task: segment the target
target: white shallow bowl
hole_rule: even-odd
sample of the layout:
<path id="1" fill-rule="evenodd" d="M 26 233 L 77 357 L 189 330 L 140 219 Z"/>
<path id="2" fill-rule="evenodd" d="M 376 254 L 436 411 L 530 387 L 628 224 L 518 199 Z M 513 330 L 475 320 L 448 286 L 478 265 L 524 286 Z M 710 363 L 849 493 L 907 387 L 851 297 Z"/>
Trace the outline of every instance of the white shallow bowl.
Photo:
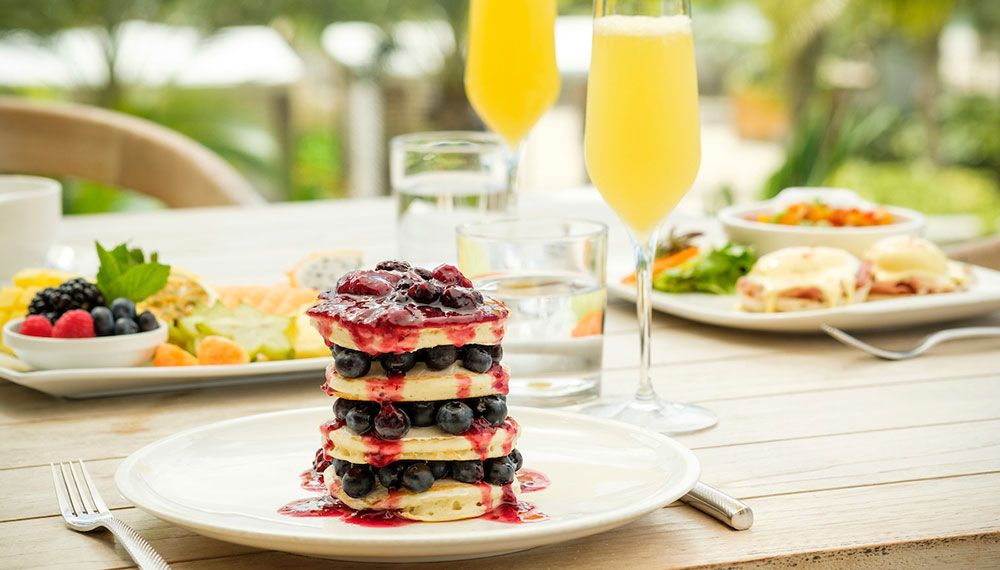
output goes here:
<path id="1" fill-rule="evenodd" d="M 859 257 L 874 243 L 888 237 L 900 235 L 922 235 L 926 221 L 921 213 L 906 208 L 880 206 L 893 215 L 895 222 L 888 225 L 860 227 L 831 227 L 793 226 L 758 222 L 754 220 L 759 214 L 780 212 L 792 204 L 817 200 L 837 208 L 856 207 L 865 211 L 881 207 L 864 200 L 851 190 L 835 188 L 788 188 L 771 200 L 749 204 L 730 206 L 719 211 L 718 218 L 732 242 L 753 246 L 757 255 L 763 255 L 782 248 L 797 246 L 825 246 L 843 249 Z"/>
<path id="2" fill-rule="evenodd" d="M 113 368 L 138 366 L 149 362 L 159 344 L 166 342 L 168 335 L 167 325 L 161 321 L 157 329 L 133 334 L 77 339 L 68 339 L 30 336 L 17 333 L 23 318 L 10 321 L 3 326 L 2 337 L 4 344 L 11 348 L 19 359 L 34 369 L 39 370 L 89 368 Z"/>

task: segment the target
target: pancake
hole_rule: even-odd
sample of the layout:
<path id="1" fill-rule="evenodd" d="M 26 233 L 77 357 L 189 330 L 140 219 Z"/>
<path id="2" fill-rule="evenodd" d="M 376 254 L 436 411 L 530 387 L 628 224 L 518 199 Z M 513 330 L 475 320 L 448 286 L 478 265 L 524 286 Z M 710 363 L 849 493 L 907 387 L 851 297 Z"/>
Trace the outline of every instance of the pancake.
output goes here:
<path id="1" fill-rule="evenodd" d="M 468 435 L 451 435 L 434 426 L 411 428 L 405 437 L 394 441 L 383 440 L 369 435 L 360 436 L 338 422 L 323 424 L 331 427 L 323 439 L 324 448 L 331 457 L 355 463 L 365 463 L 380 467 L 397 460 L 458 461 L 483 459 L 508 455 L 515 446 L 520 433 L 520 426 L 509 416 L 500 427 L 494 429 L 480 419 L 475 421 Z"/>
<path id="2" fill-rule="evenodd" d="M 434 482 L 430 489 L 421 493 L 414 493 L 402 488 L 390 491 L 377 482 L 373 491 L 358 499 L 352 498 L 343 491 L 334 469 L 331 465 L 323 474 L 330 494 L 351 508 L 357 510 L 397 510 L 399 516 L 413 520 L 433 522 L 441 522 L 476 517 L 491 511 L 503 502 L 516 502 L 521 496 L 519 481 L 515 478 L 511 485 L 499 486 L 483 483 L 471 484 L 458 482 L 451 479 L 442 479 Z"/>
<path id="3" fill-rule="evenodd" d="M 356 378 L 346 378 L 337 374 L 333 363 L 327 366 L 325 390 L 332 395 L 352 400 L 389 401 L 429 401 L 479 397 L 494 394 L 508 394 L 509 374 L 504 366 L 496 364 L 487 373 L 478 373 L 468 370 L 457 362 L 446 368 L 436 371 L 429 368 L 423 363 L 418 363 L 401 378 L 389 380 L 379 365 L 373 362 L 372 370 L 368 375 Z"/>

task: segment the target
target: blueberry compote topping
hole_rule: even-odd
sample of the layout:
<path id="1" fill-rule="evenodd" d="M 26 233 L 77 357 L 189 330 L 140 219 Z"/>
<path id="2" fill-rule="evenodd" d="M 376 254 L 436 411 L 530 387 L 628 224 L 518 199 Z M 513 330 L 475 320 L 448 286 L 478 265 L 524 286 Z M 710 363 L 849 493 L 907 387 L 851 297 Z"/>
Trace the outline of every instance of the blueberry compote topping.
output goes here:
<path id="1" fill-rule="evenodd" d="M 376 480 L 383 487 L 390 490 L 403 488 L 415 493 L 420 493 L 428 490 L 436 480 L 451 479 L 463 483 L 473 484 L 484 483 L 495 486 L 510 485 L 522 459 L 519 451 L 513 449 L 509 455 L 485 460 L 455 461 L 417 461 L 399 460 L 378 468 L 365 464 L 353 464 L 340 460 L 333 460 L 343 491 L 352 498 L 362 498 L 374 489 Z"/>
<path id="2" fill-rule="evenodd" d="M 327 338 L 330 328 L 329 322 L 333 320 L 349 331 L 357 346 L 370 354 L 385 352 L 406 352 L 416 346 L 417 339 L 404 335 L 393 340 L 395 350 L 386 350 L 384 338 L 375 339 L 378 331 L 400 327 L 408 328 L 443 327 L 503 320 L 509 312 L 502 304 L 484 297 L 472 288 L 472 282 L 453 266 L 444 264 L 431 271 L 420 268 L 414 268 L 404 261 L 385 261 L 378 264 L 375 269 L 350 272 L 341 277 L 335 289 L 327 290 L 319 295 L 321 301 L 308 310 L 308 314 L 317 321 L 321 333 Z"/>
<path id="3" fill-rule="evenodd" d="M 338 375 L 345 378 L 355 378 L 366 376 L 371 370 L 373 362 L 377 362 L 388 375 L 405 374 L 422 362 L 431 370 L 442 370 L 459 361 L 465 369 L 478 373 L 485 373 L 502 358 L 503 353 L 500 345 L 484 345 L 470 344 L 461 347 L 442 345 L 409 352 L 394 352 L 384 353 L 373 357 L 364 352 L 350 349 L 337 345 L 331 345 L 331 352 L 335 360 L 335 369 Z"/>
<path id="4" fill-rule="evenodd" d="M 338 398 L 332 407 L 336 419 L 343 421 L 347 428 L 359 435 L 371 434 L 383 440 L 399 440 L 407 434 L 411 426 L 426 427 L 433 425 L 450 434 L 457 435 L 466 433 L 477 418 L 494 428 L 502 426 L 507 417 L 506 395 L 495 394 L 476 398 L 468 398 L 459 400 L 406 402 L 388 402 L 382 405 L 375 402 Z"/>

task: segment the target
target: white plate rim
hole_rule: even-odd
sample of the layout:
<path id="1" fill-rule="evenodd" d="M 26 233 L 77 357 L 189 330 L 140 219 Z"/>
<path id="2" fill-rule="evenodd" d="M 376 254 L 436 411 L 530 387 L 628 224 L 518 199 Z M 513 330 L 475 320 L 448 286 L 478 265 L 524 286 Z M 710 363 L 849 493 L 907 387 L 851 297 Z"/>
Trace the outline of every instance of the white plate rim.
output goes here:
<path id="1" fill-rule="evenodd" d="M 855 330 L 875 329 L 924 324 L 970 317 L 1000 309 L 1000 288 L 983 287 L 983 281 L 1000 284 L 1000 272 L 974 265 L 970 265 L 976 280 L 968 291 L 880 300 L 838 307 L 786 313 L 750 313 L 734 309 L 722 310 L 696 301 L 710 294 L 696 293 L 671 294 L 654 290 L 651 296 L 651 303 L 654 308 L 665 313 L 699 322 L 732 328 L 777 332 L 821 332 L 820 324 Z M 636 295 L 634 287 L 622 285 L 621 280 L 625 275 L 620 275 L 608 284 L 609 291 L 618 298 L 634 302 Z M 709 295 L 720 304 L 722 299 L 730 299 L 735 307 L 736 295 Z M 861 317 L 882 317 L 895 316 L 898 320 L 888 321 L 872 318 L 868 323 L 858 322 Z M 964 309 L 962 313 L 951 315 L 942 313 L 949 309 Z"/>
<path id="2" fill-rule="evenodd" d="M 226 365 L 205 365 L 162 367 L 146 366 L 106 368 L 82 368 L 21 371 L 0 366 L 0 378 L 55 396 L 83 398 L 133 393 L 216 386 L 222 383 L 245 383 L 267 380 L 295 380 L 314 372 L 322 375 L 332 358 L 324 356 L 288 360 Z M 103 387 L 94 383 L 96 379 L 104 380 Z"/>
<path id="3" fill-rule="evenodd" d="M 625 505 L 612 511 L 586 517 L 582 520 L 545 522 L 526 525 L 498 525 L 490 532 L 477 531 L 464 533 L 460 541 L 450 536 L 451 550 L 439 559 L 453 556 L 468 558 L 467 554 L 485 556 L 526 549 L 595 534 L 626 524 L 673 502 L 688 492 L 699 479 L 701 472 L 700 462 L 692 451 L 672 438 L 621 422 L 565 411 L 512 406 L 509 413 L 516 417 L 538 415 L 567 420 L 583 420 L 615 430 L 622 430 L 644 438 L 651 438 L 668 447 L 682 461 L 683 478 L 671 487 L 664 487 L 638 507 Z M 145 499 L 143 492 L 130 479 L 130 475 L 142 459 L 160 448 L 201 433 L 245 422 L 288 415 L 318 413 L 329 410 L 328 405 L 263 413 L 229 419 L 184 430 L 146 445 L 129 455 L 114 472 L 114 483 L 123 497 L 138 508 L 160 519 L 221 540 L 283 550 L 269 544 L 261 546 L 261 541 L 273 538 L 294 542 L 301 550 L 283 549 L 290 552 L 339 557 L 333 549 L 342 550 L 346 547 L 389 546 L 411 548 L 426 546 L 427 536 L 398 537 L 387 533 L 372 533 L 372 537 L 303 537 L 291 527 L 287 532 L 265 532 L 202 523 L 197 520 L 163 508 Z M 401 559 L 397 553 L 386 557 L 358 557 L 349 553 L 340 555 L 345 559 L 374 561 Z M 484 550 L 476 544 L 503 544 L 505 540 L 518 540 L 518 545 L 512 548 L 501 546 Z M 426 523 L 432 528 L 445 528 L 448 523 Z M 432 559 L 421 556 L 413 559 L 428 561 Z M 185 508 L 175 507 L 176 512 Z"/>

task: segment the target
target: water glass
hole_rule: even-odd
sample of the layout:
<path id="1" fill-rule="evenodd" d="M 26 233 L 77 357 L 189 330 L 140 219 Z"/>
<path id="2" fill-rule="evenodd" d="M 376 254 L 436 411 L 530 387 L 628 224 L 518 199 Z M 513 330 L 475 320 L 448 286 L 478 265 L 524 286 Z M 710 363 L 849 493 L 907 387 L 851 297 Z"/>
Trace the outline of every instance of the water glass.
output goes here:
<path id="1" fill-rule="evenodd" d="M 398 201 L 397 240 L 399 257 L 416 265 L 432 267 L 444 262 L 455 263 L 455 230 L 458 225 L 505 213 L 510 199 L 504 142 L 493 133 L 455 131 L 406 134 L 393 138 L 390 144 L 390 174 L 392 187 Z"/>
<path id="2" fill-rule="evenodd" d="M 565 218 L 510 218 L 463 225 L 457 229 L 458 264 L 460 268 L 483 293 L 505 303 L 510 312 L 503 344 L 505 361 L 511 372 L 509 400 L 513 403 L 541 406 L 569 405 L 596 397 L 600 390 L 604 320 L 606 305 L 606 273 L 607 227 L 603 223 Z"/>

